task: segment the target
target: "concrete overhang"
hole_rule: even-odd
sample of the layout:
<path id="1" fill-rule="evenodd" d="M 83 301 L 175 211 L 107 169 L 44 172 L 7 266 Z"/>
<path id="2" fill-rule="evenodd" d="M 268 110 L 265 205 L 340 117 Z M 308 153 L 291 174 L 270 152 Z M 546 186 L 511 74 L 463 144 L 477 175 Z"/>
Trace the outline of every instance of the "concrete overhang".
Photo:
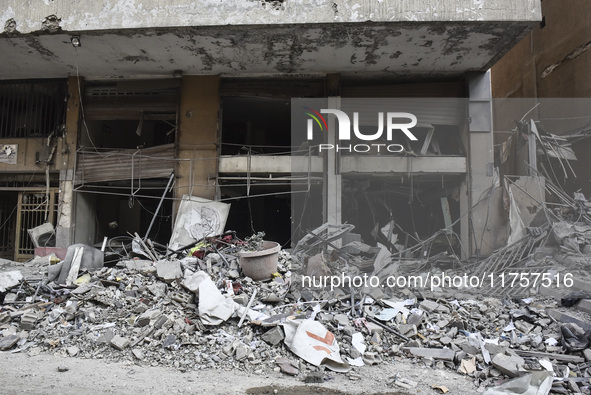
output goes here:
<path id="1" fill-rule="evenodd" d="M 170 76 L 177 70 L 187 74 L 258 75 L 303 73 L 308 74 L 340 73 L 349 74 L 440 77 L 460 75 L 467 71 L 485 70 L 516 43 L 541 17 L 539 0 L 464 0 L 445 2 L 432 0 L 370 1 L 330 1 L 314 0 L 254 1 L 172 0 L 167 2 L 132 0 L 117 0 L 102 2 L 86 2 L 59 0 L 38 2 L 6 0 L 0 10 L 0 21 L 5 21 L 5 29 L 0 38 L 0 51 L 5 55 L 0 66 L 0 79 L 63 77 L 79 74 L 91 78 Z M 74 49 L 70 40 L 73 35 L 80 36 L 81 46 Z"/>

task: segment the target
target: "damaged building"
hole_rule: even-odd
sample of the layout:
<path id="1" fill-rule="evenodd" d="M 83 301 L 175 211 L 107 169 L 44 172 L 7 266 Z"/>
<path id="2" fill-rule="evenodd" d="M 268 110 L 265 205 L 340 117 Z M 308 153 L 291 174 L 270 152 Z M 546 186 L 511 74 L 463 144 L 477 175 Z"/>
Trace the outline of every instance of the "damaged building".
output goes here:
<path id="1" fill-rule="evenodd" d="M 55 356 L 67 362 L 43 363 L 46 371 L 70 372 L 70 379 L 80 381 L 80 361 L 116 361 L 143 371 L 161 366 L 188 373 L 181 392 L 201 391 L 238 392 L 240 373 L 273 386 L 254 393 L 280 393 L 276 386 L 287 375 L 309 384 L 329 386 L 344 379 L 349 393 L 398 389 L 424 393 L 591 393 L 591 345 L 589 261 L 591 254 L 591 204 L 574 185 L 576 156 L 584 156 L 584 145 L 575 144 L 591 134 L 585 118 L 588 101 L 493 100 L 495 91 L 510 99 L 513 93 L 488 71 L 494 63 L 511 72 L 512 57 L 497 62 L 513 48 L 521 50 L 552 25 L 546 12 L 556 0 L 491 0 L 307 1 L 118 0 L 88 4 L 59 0 L 36 3 L 6 0 L 0 10 L 2 63 L 0 69 L 0 345 L 5 365 L 16 366 L 18 357 Z M 589 45 L 576 42 L 577 48 L 547 66 L 540 78 L 557 78 L 560 68 L 585 53 Z M 108 374 L 84 377 L 84 388 L 107 387 L 110 379 L 130 390 L 132 369 L 126 376 Z M 41 376 L 11 372 L 7 390 L 42 381 Z M 134 380 L 142 389 L 167 387 L 162 375 L 150 371 L 153 381 Z M 59 375 L 45 387 L 51 390 L 70 384 Z"/>
<path id="2" fill-rule="evenodd" d="M 16 0 L 4 3 L 1 16 L 6 26 L 0 38 L 1 52 L 7 54 L 0 67 L 0 220 L 1 256 L 23 261 L 33 256 L 35 246 L 28 231 L 50 222 L 58 248 L 76 243 L 92 244 L 136 232 L 163 244 L 169 240 L 181 198 L 185 195 L 231 203 L 227 226 L 243 236 L 262 230 L 286 247 L 323 223 L 353 223 L 365 244 L 410 247 L 442 229 L 448 229 L 432 248 L 466 257 L 487 255 L 505 242 L 476 209 L 469 214 L 493 183 L 494 170 L 490 74 L 486 71 L 540 21 L 540 2 L 534 0 L 483 2 L 463 1 L 446 4 L 433 1 L 369 2 L 245 1 L 212 5 L 207 1 L 134 4 L 122 2 L 80 5 L 64 0 L 30 7 Z M 398 152 L 318 150 L 318 144 L 337 144 L 335 116 L 327 116 L 327 132 L 308 142 L 295 122 L 305 116 L 294 100 L 311 100 L 322 108 L 359 112 L 366 135 L 377 126 L 376 107 L 389 102 L 392 110 L 416 115 L 415 141 L 398 137 Z"/>

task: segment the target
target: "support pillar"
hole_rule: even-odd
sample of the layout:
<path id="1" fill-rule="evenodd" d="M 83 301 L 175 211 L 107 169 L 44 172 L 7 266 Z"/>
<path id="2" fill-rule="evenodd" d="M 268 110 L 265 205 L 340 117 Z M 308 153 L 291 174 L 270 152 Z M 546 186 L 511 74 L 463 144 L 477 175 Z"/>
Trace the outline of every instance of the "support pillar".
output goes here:
<path id="1" fill-rule="evenodd" d="M 65 248 L 74 243 L 75 219 L 75 198 L 73 188 L 73 181 L 75 169 L 76 157 L 76 152 L 78 141 L 79 122 L 80 114 L 80 89 L 81 79 L 77 77 L 70 77 L 68 81 L 68 97 L 66 115 L 65 132 L 61 139 L 61 148 L 63 153 L 61 163 L 56 163 L 56 167 L 60 168 L 58 214 L 55 232 L 56 230 L 56 247 Z"/>
<path id="2" fill-rule="evenodd" d="M 469 94 L 468 114 L 469 118 L 469 182 L 468 186 L 469 196 L 469 204 L 472 209 L 469 215 L 470 229 L 470 252 L 472 256 L 490 255 L 494 247 L 494 219 L 489 214 L 490 206 L 487 199 L 492 199 L 492 192 L 486 196 L 493 184 L 494 166 L 492 111 L 492 101 L 490 71 L 482 73 L 467 73 L 467 79 Z"/>
<path id="3" fill-rule="evenodd" d="M 220 107 L 219 87 L 220 81 L 219 76 L 183 76 L 180 95 L 179 116 L 179 128 L 177 136 L 177 156 L 179 160 L 176 169 L 176 182 L 174 196 L 179 199 L 185 194 L 208 199 L 214 199 L 216 192 L 216 179 L 218 168 L 218 123 Z M 175 203 L 175 212 L 178 207 L 178 200 Z"/>
<path id="4" fill-rule="evenodd" d="M 330 224 L 337 225 L 341 224 L 342 178 L 340 171 L 340 154 L 335 150 L 328 150 L 326 158 L 327 163 L 326 170 L 325 194 L 326 208 L 326 221 Z M 332 144 L 336 147 L 339 142 L 337 132 L 337 121 L 335 116 L 329 116 L 327 121 L 328 123 L 328 144 Z M 328 97 L 328 108 L 333 109 L 341 109 L 341 101 L 340 97 Z"/>

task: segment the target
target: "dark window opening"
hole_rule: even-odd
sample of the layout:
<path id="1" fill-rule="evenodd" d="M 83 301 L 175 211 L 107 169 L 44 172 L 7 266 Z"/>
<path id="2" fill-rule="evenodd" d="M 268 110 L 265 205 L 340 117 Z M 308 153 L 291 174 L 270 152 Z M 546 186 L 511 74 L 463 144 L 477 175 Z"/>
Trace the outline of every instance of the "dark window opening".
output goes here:
<path id="1" fill-rule="evenodd" d="M 117 149 L 120 148 L 139 149 L 174 143 L 176 126 L 174 121 L 152 120 L 107 120 L 103 121 L 87 121 L 83 128 L 87 127 L 90 135 L 90 140 L 84 131 L 81 139 L 84 146 L 95 148 Z"/>
<path id="2" fill-rule="evenodd" d="M 61 136 L 65 125 L 67 94 L 67 82 L 63 80 L 27 80 L 25 81 L 0 81 L 0 138 L 20 138 L 47 137 L 51 135 Z"/>
<path id="3" fill-rule="evenodd" d="M 156 80 L 154 81 L 123 81 L 115 83 L 89 83 L 85 88 L 83 122 L 81 128 L 81 145 L 94 148 L 146 148 L 175 142 L 177 127 L 178 90 L 179 84 L 178 80 Z"/>
<path id="4" fill-rule="evenodd" d="M 230 212 L 226 224 L 226 230 L 234 230 L 241 239 L 261 231 L 265 232 L 266 240 L 276 241 L 282 245 L 289 243 L 291 239 L 291 196 L 289 192 L 289 186 L 257 187 L 251 187 L 251 197 L 246 197 L 247 192 L 245 186 L 225 186 L 221 188 L 222 199 L 231 204 Z M 236 199 L 226 200 L 235 197 L 241 197 Z M 258 197 L 255 195 L 268 195 Z"/>
<path id="5" fill-rule="evenodd" d="M 291 137 L 290 112 L 291 114 L 290 100 L 286 99 L 257 98 L 243 97 L 223 97 L 222 102 L 222 155 L 245 155 L 249 153 L 254 155 L 259 154 L 282 153 L 290 151 Z"/>

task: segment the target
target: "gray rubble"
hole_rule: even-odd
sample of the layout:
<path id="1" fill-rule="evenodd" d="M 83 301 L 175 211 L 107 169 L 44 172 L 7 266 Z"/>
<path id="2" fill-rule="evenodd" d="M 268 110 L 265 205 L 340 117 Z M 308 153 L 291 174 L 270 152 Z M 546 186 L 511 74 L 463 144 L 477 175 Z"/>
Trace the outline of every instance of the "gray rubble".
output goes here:
<path id="1" fill-rule="evenodd" d="M 236 369 L 257 373 L 278 371 L 307 380 L 322 380 L 324 368 L 345 372 L 354 381 L 358 365 L 394 364 L 403 357 L 413 360 L 419 369 L 450 369 L 474 378 L 475 392 L 539 370 L 549 363 L 555 373 L 554 387 L 569 392 L 572 388 L 558 379 L 562 371 L 579 380 L 576 387 L 583 393 L 590 393 L 591 355 L 588 327 L 591 322 L 585 312 L 564 306 L 546 290 L 559 291 L 559 287 L 531 290 L 527 295 L 492 297 L 467 286 L 447 294 L 444 289 L 419 287 L 302 287 L 302 277 L 308 274 L 311 256 L 315 271 L 319 261 L 327 273 L 341 272 L 351 276 L 361 275 L 368 265 L 356 265 L 364 256 L 354 254 L 345 259 L 337 254 L 325 254 L 321 248 L 305 246 L 290 252 L 280 250 L 276 272 L 263 281 L 255 281 L 241 274 L 238 251 L 256 246 L 256 238 L 240 245 L 236 239 L 226 239 L 224 246 L 196 257 L 177 254 L 155 261 L 125 257 L 113 266 L 79 270 L 71 286 L 63 286 L 46 277 L 30 284 L 22 278 L 4 291 L 0 313 L 0 350 L 33 354 L 49 352 L 89 359 L 125 360 L 142 365 L 171 367 L 184 371 L 213 368 Z M 413 389 L 417 383 L 401 378 L 391 380 L 393 386 Z M 548 245 L 532 249 L 532 256 L 543 250 L 545 260 L 549 255 Z M 589 284 L 579 277 L 577 286 L 585 288 Z M 310 354 L 312 349 L 321 351 L 322 358 Z M 356 242 L 354 251 L 364 251 L 360 242 Z"/>

